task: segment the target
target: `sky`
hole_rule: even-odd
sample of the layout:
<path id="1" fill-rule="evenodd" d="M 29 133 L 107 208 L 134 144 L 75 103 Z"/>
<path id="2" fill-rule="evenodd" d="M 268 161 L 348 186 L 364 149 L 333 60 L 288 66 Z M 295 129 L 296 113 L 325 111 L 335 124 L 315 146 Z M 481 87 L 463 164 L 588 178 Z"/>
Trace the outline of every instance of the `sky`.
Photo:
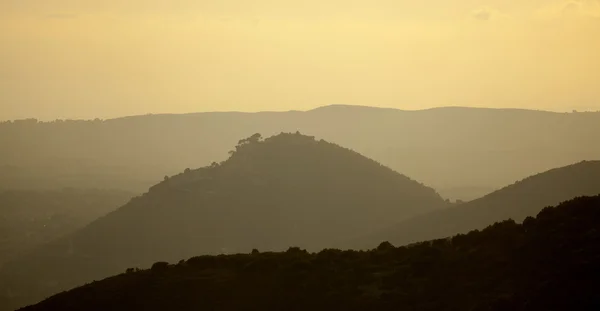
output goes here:
<path id="1" fill-rule="evenodd" d="M 389 0 L 209 0 L 0 0 L 0 120 L 34 117 L 43 120 L 74 118 L 104 118 L 152 113 L 178 113 L 208 111 L 265 111 L 306 110 L 325 105 L 338 104 L 389 107 L 411 110 L 443 106 L 505 107 L 562 111 L 600 109 L 600 0 L 439 0 L 419 1 Z"/>

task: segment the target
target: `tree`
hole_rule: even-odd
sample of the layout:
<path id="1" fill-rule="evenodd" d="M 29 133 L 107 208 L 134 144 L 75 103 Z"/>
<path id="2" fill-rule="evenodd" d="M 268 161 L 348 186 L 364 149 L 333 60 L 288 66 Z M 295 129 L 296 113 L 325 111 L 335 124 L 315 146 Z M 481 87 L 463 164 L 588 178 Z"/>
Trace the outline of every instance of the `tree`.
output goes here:
<path id="1" fill-rule="evenodd" d="M 262 140 L 262 136 L 260 133 L 256 133 L 251 136 L 247 138 L 243 139 L 238 142 L 238 146 L 240 146 L 253 143 L 257 143 L 261 141 Z"/>
<path id="2" fill-rule="evenodd" d="M 169 265 L 168 262 L 157 262 L 153 264 L 151 268 L 151 271 L 156 272 L 162 272 L 167 270 Z"/>
<path id="3" fill-rule="evenodd" d="M 389 249 L 393 249 L 395 248 L 390 242 L 386 241 L 383 242 L 378 245 L 377 249 L 378 251 L 389 250 Z"/>
<path id="4" fill-rule="evenodd" d="M 251 143 L 260 142 L 258 141 L 262 140 L 262 135 L 260 133 L 256 133 L 247 139 Z"/>

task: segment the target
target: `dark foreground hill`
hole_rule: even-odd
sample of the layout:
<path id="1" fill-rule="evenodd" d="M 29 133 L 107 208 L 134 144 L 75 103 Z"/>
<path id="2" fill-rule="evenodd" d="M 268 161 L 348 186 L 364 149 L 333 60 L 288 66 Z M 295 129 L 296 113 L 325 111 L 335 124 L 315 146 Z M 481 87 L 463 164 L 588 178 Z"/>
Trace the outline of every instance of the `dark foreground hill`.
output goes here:
<path id="1" fill-rule="evenodd" d="M 441 108 L 417 111 L 346 106 L 330 106 L 308 111 L 245 113 L 203 113 L 180 115 L 148 115 L 107 120 L 39 122 L 35 120 L 24 120 L 0 124 L 0 147 L 11 152 L 0 152 L 0 188 L 85 187 L 106 187 L 144 191 L 164 175 L 172 175 L 188 167 L 200 167 L 226 158 L 228 149 L 241 137 L 258 132 L 268 136 L 278 133 L 300 131 L 349 148 L 435 188 L 443 195 L 453 199 L 472 200 L 525 176 L 584 160 L 600 159 L 600 146 L 597 142 L 600 131 L 600 113 L 559 113 L 511 109 Z"/>
<path id="2" fill-rule="evenodd" d="M 496 222 L 511 219 L 520 222 L 529 216 L 534 216 L 544 207 L 554 205 L 578 196 L 591 196 L 600 194 L 600 161 L 585 161 L 572 165 L 555 169 L 529 177 L 479 199 L 446 209 L 435 211 L 408 219 L 384 231 L 353 242 L 348 246 L 360 248 L 366 247 L 382 241 L 389 241 L 397 245 L 403 245 L 415 242 L 439 238 L 484 228 Z"/>
<path id="3" fill-rule="evenodd" d="M 534 218 L 527 218 L 521 226 L 510 220 L 494 224 L 484 230 L 399 248 L 384 242 L 376 249 L 367 252 L 327 250 L 314 254 L 294 247 L 283 253 L 260 253 L 195 257 L 174 265 L 158 262 L 149 270 L 138 271 L 134 270 L 54 296 L 23 311 L 78 310 L 222 310 L 429 310 L 433 311 L 450 310 L 512 310 L 599 310 L 600 299 L 600 196 L 577 198 L 554 208 L 545 208 Z"/>
<path id="4" fill-rule="evenodd" d="M 445 202 L 435 191 L 350 150 L 297 133 L 277 135 L 262 141 L 259 134 L 240 141 L 229 160 L 196 170 L 187 170 L 152 187 L 148 192 L 70 236 L 55 242 L 17 261 L 11 262 L 0 274 L 13 302 L 32 303 L 56 292 L 120 272 L 129 267 L 148 267 L 157 260 L 173 261 L 199 254 L 213 254 L 249 251 L 254 248 L 265 250 L 284 250 L 291 244 L 314 250 L 334 246 L 341 241 L 390 226 L 399 220 L 446 206 Z"/>
<path id="5" fill-rule="evenodd" d="M 12 190 L 0 191 L 0 267 L 3 262 L 38 246 L 75 231 L 101 216 L 113 211 L 128 201 L 134 195 L 129 192 L 117 190 L 85 189 L 64 189 L 60 190 L 35 191 L 31 190 Z"/>

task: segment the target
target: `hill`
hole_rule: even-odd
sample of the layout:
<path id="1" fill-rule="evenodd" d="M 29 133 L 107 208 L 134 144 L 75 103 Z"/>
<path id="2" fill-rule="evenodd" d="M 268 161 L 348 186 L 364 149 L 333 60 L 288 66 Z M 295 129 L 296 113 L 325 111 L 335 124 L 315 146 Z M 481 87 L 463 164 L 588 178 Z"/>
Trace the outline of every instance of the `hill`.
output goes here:
<path id="1" fill-rule="evenodd" d="M 0 191 L 0 266 L 7 260 L 24 253 L 48 242 L 73 232 L 89 223 L 97 218 L 114 210 L 128 201 L 134 194 L 125 191 L 90 189 L 63 189 L 42 191 L 22 190 Z"/>
<path id="2" fill-rule="evenodd" d="M 397 245 L 402 245 L 419 241 L 439 238 L 484 228 L 496 222 L 511 219 L 520 222 L 529 216 L 534 216 L 546 206 L 554 205 L 578 196 L 588 196 L 600 194 L 600 161 L 584 161 L 579 163 L 555 169 L 529 177 L 479 199 L 450 208 L 421 215 L 401 222 L 389 229 L 363 239 L 357 244 L 352 243 L 352 247 L 367 247 L 377 242 L 389 241 Z"/>
<path id="3" fill-rule="evenodd" d="M 376 249 L 367 252 L 327 250 L 312 254 L 295 247 L 283 253 L 260 253 L 194 257 L 172 265 L 162 262 L 155 263 L 150 270 L 133 270 L 56 295 L 22 311 L 69 310 L 356 310 L 492 310 L 599 310 L 600 296 L 597 291 L 600 285 L 600 196 L 574 199 L 554 208 L 545 208 L 534 218 L 530 217 L 521 225 L 511 221 L 497 223 L 483 230 L 406 247 L 396 247 L 384 242 Z"/>
<path id="4" fill-rule="evenodd" d="M 197 254 L 212 254 L 238 252 L 248 252 L 254 248 L 266 250 L 282 250 L 292 244 L 311 249 L 319 249 L 333 246 L 350 237 L 356 237 L 390 226 L 398 220 L 447 206 L 445 201 L 433 190 L 355 152 L 327 142 L 297 133 L 278 135 L 262 140 L 259 134 L 240 141 L 228 160 L 195 170 L 188 169 L 150 188 L 148 192 L 70 236 L 55 242 L 17 261 L 11 262 L 0 274 L 0 279 L 4 279 L 14 301 L 33 302 L 55 292 L 122 271 L 129 267 L 146 267 L 158 260 L 177 260 Z"/>
<path id="5" fill-rule="evenodd" d="M 454 199 L 471 200 L 498 189 L 520 178 L 579 161 L 600 159 L 600 146 L 596 142 L 600 127 L 600 113 L 559 113 L 510 109 L 489 109 L 453 107 L 413 111 L 346 106 L 329 106 L 305 112 L 221 113 L 203 113 L 180 115 L 152 115 L 89 121 L 72 120 L 51 122 L 40 122 L 33 120 L 0 123 L 0 145 L 11 152 L 0 153 L 0 188 L 91 187 L 128 189 L 137 192 L 144 191 L 165 175 L 172 175 L 188 167 L 199 167 L 226 159 L 229 148 L 246 135 L 258 132 L 268 136 L 282 132 L 302 132 L 349 148 L 437 189 L 442 196 Z"/>

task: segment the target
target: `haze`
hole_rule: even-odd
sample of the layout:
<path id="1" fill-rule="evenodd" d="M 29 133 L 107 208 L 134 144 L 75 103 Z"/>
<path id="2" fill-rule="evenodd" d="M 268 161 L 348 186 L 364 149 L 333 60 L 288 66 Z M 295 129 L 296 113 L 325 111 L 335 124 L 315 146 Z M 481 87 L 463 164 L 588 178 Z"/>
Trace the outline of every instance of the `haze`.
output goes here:
<path id="1" fill-rule="evenodd" d="M 511 107 L 560 111 L 600 109 L 600 39 L 600 0 L 565 1 L 538 0 L 532 1 L 394 1 L 310 0 L 306 1 L 238 0 L 206 1 L 144 1 L 38 0 L 26 1 L 2 0 L 0 6 L 0 120 L 35 117 L 43 120 L 61 118 L 106 118 L 133 114 L 215 111 L 305 110 L 328 104 L 345 104 L 417 109 L 444 106 Z"/>

